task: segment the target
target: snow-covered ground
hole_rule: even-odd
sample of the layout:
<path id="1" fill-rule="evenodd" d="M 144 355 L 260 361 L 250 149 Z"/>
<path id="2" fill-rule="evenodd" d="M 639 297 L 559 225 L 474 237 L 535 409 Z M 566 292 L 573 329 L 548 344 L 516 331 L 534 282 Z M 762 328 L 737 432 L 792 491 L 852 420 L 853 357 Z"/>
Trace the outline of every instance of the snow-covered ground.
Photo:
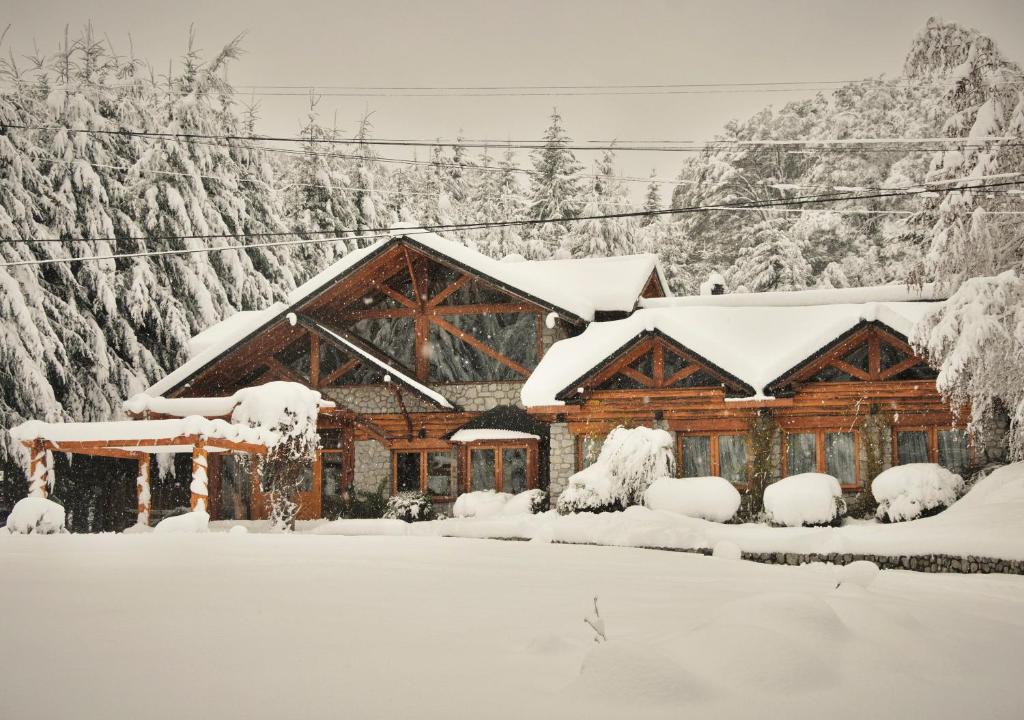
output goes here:
<path id="1" fill-rule="evenodd" d="M 419 718 L 838 717 L 1018 718 L 1024 710 L 1018 687 L 1024 664 L 1024 577 L 936 575 L 884 570 L 863 589 L 861 573 L 837 588 L 841 570 L 828 566 L 780 567 L 687 554 L 624 548 L 421 537 L 357 537 L 214 533 L 199 535 L 6 536 L 0 539 L 2 650 L 0 654 L 0 717 L 13 719 L 224 718 Z M 598 646 L 584 620 L 596 595 L 609 642 Z"/>

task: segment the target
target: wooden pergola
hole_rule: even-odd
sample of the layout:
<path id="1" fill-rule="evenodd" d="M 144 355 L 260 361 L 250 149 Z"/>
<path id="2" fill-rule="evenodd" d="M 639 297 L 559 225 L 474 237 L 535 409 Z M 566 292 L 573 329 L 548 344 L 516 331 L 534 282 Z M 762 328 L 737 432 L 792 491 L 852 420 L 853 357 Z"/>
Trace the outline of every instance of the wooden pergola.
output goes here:
<path id="1" fill-rule="evenodd" d="M 190 452 L 192 458 L 191 509 L 209 511 L 209 453 L 214 452 L 240 452 L 266 456 L 268 444 L 261 440 L 262 429 L 234 425 L 221 419 L 189 418 L 190 419 L 143 420 L 83 423 L 26 423 L 13 431 L 29 452 L 29 496 L 48 496 L 49 479 L 52 474 L 52 453 L 57 452 L 136 460 L 138 464 L 136 484 L 138 523 L 149 525 L 151 507 L 150 478 L 152 454 Z M 195 432 L 182 432 L 198 425 Z"/>

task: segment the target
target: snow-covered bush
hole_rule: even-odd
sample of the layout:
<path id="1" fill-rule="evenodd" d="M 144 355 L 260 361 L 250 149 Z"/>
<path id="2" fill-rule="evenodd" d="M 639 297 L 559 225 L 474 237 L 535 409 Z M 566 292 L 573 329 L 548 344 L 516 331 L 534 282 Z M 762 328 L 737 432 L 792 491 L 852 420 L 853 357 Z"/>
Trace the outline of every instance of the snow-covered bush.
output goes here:
<path id="1" fill-rule="evenodd" d="M 210 517 L 208 513 L 202 510 L 197 510 L 177 515 L 168 517 L 158 523 L 154 529 L 154 533 L 169 534 L 208 533 Z"/>
<path id="2" fill-rule="evenodd" d="M 655 479 L 671 475 L 674 468 L 673 445 L 672 435 L 663 430 L 644 427 L 631 428 L 617 427 L 607 436 L 597 460 L 590 466 L 570 477 L 567 487 L 559 497 L 556 506 L 559 513 L 616 511 L 642 502 L 644 493 Z"/>
<path id="3" fill-rule="evenodd" d="M 382 518 L 402 520 L 408 522 L 413 522 L 431 520 L 435 519 L 435 510 L 429 497 L 422 492 L 402 492 L 389 498 Z"/>
<path id="4" fill-rule="evenodd" d="M 65 509 L 59 504 L 46 498 L 33 496 L 23 498 L 16 503 L 6 521 L 6 528 L 12 534 L 58 534 L 67 532 L 65 525 Z"/>
<path id="5" fill-rule="evenodd" d="M 768 521 L 774 525 L 790 527 L 836 525 L 840 524 L 846 513 L 846 507 L 839 480 L 830 475 L 818 473 L 804 473 L 785 478 L 767 486 L 764 495 L 764 508 Z"/>
<path id="6" fill-rule="evenodd" d="M 937 513 L 950 506 L 964 492 L 964 481 L 960 476 L 937 464 L 923 463 L 914 463 L 892 467 L 878 475 L 872 483 L 872 493 L 878 504 L 877 517 L 884 522 L 896 522 L 910 520 Z"/>
<path id="7" fill-rule="evenodd" d="M 548 500 L 546 491 L 539 489 L 532 489 L 514 495 L 507 493 L 499 493 L 492 490 L 471 492 L 460 495 L 454 504 L 453 515 L 457 518 L 482 518 L 498 516 L 533 514 L 547 510 Z"/>
<path id="8" fill-rule="evenodd" d="M 727 522 L 733 518 L 740 505 L 741 497 L 734 485 L 722 477 L 709 477 L 681 478 L 668 477 L 657 479 L 644 493 L 644 504 L 652 510 L 661 510 L 715 522 Z"/>

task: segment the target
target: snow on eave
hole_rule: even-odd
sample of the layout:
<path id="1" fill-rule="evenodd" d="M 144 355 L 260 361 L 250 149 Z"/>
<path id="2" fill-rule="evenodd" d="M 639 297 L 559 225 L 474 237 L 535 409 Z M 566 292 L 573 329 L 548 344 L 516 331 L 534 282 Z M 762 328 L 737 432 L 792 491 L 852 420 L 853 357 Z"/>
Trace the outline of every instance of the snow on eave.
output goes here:
<path id="1" fill-rule="evenodd" d="M 849 288 L 816 289 L 754 293 L 728 293 L 720 295 L 696 295 L 641 299 L 640 304 L 643 308 L 663 308 L 693 306 L 734 307 L 792 307 L 849 304 L 940 301 L 948 298 L 936 284 L 926 284 L 922 286 L 895 285 Z"/>
<path id="2" fill-rule="evenodd" d="M 105 441 L 126 441 L 120 448 L 145 452 L 163 452 L 165 448 L 158 446 L 134 446 L 131 442 L 153 441 L 193 436 L 270 446 L 275 444 L 281 436 L 276 431 L 266 428 L 232 423 L 222 419 L 210 419 L 198 416 L 191 416 L 183 418 L 152 420 L 130 420 L 120 421 L 53 423 L 31 420 L 10 429 L 10 436 L 17 441 L 47 440 L 58 446 L 63 442 Z"/>
<path id="3" fill-rule="evenodd" d="M 453 404 L 441 394 L 403 373 L 344 336 L 316 322 L 309 322 L 317 331 L 331 338 L 357 354 L 384 372 L 435 404 L 448 409 L 455 409 Z"/>
<path id="4" fill-rule="evenodd" d="M 122 403 L 123 408 L 127 413 L 138 415 L 153 413 L 181 418 L 192 416 L 215 417 L 229 416 L 240 401 L 237 393 L 228 396 L 212 397 L 193 397 L 171 398 L 150 395 L 146 393 L 138 393 Z M 318 408 L 327 409 L 337 407 L 333 401 L 322 398 L 318 401 Z"/>
<path id="5" fill-rule="evenodd" d="M 462 443 L 466 443 L 484 440 L 512 440 L 525 439 L 539 440 L 539 435 L 513 430 L 490 428 L 477 428 L 473 429 L 462 429 L 455 432 L 449 439 L 451 442 Z"/>

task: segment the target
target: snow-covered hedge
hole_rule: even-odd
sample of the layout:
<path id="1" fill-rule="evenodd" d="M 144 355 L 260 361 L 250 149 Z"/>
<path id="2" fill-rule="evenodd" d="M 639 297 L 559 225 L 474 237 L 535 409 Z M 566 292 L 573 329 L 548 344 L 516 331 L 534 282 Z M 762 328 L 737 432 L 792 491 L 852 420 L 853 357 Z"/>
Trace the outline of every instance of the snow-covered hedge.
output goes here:
<path id="1" fill-rule="evenodd" d="M 559 497 L 556 506 L 559 513 L 592 512 L 619 510 L 642 502 L 644 493 L 656 478 L 670 476 L 674 468 L 673 442 L 671 434 L 663 430 L 644 427 L 631 428 L 617 427 L 609 433 L 594 464 L 570 477 L 567 488 Z"/>
<path id="2" fill-rule="evenodd" d="M 412 522 L 432 520 L 436 517 L 433 505 L 428 496 L 419 492 L 403 492 L 389 498 L 383 515 L 384 519 L 394 519 Z"/>
<path id="3" fill-rule="evenodd" d="M 547 493 L 540 489 L 532 489 L 514 495 L 507 493 L 498 493 L 492 490 L 471 492 L 460 495 L 454 504 L 453 513 L 455 518 L 482 518 L 500 516 L 535 514 L 547 510 L 548 500 Z"/>
<path id="4" fill-rule="evenodd" d="M 659 478 L 644 493 L 644 504 L 652 510 L 661 510 L 721 523 L 726 522 L 733 518 L 741 503 L 741 496 L 732 483 L 721 477 L 710 476 L 690 478 Z"/>
<path id="5" fill-rule="evenodd" d="M 788 477 L 771 484 L 765 490 L 763 499 L 765 512 L 768 520 L 771 524 L 788 527 L 838 525 L 846 513 L 846 504 L 842 497 L 842 492 L 839 480 L 830 475 L 818 473 L 805 473 Z"/>
<path id="6" fill-rule="evenodd" d="M 6 521 L 6 529 L 13 534 L 58 534 L 66 532 L 65 523 L 65 509 L 59 504 L 46 498 L 33 496 L 24 498 L 18 501 L 13 508 Z"/>
<path id="7" fill-rule="evenodd" d="M 923 463 L 913 463 L 892 467 L 879 474 L 872 483 L 872 493 L 878 505 L 877 518 L 885 522 L 897 522 L 916 519 L 923 516 L 937 513 L 953 504 L 964 491 L 964 481 L 960 476 L 937 464 Z"/>

